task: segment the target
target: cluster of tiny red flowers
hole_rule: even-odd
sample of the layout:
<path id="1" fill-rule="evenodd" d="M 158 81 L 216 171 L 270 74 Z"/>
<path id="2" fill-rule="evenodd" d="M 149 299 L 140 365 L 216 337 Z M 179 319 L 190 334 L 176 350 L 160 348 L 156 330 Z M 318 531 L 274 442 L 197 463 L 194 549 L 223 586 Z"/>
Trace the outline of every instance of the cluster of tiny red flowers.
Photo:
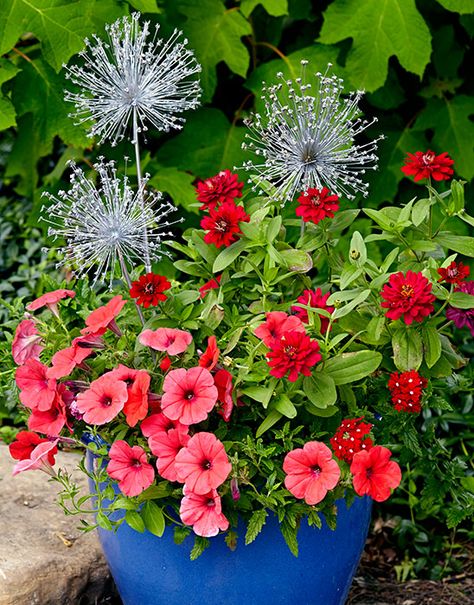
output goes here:
<path id="1" fill-rule="evenodd" d="M 402 373 L 395 372 L 391 374 L 388 383 L 388 387 L 391 393 L 391 399 L 395 410 L 413 413 L 419 413 L 421 410 L 421 403 L 423 391 L 427 385 L 427 381 L 414 370 L 410 370 Z"/>
<path id="2" fill-rule="evenodd" d="M 236 241 L 241 231 L 240 222 L 249 222 L 250 217 L 245 211 L 243 207 L 236 204 L 234 199 L 242 197 L 243 183 L 237 181 L 238 175 L 226 170 L 220 172 L 216 175 L 199 183 L 196 188 L 197 198 L 203 205 L 199 209 L 208 211 L 209 215 L 202 219 L 200 225 L 207 232 L 204 237 L 204 241 L 208 244 L 213 244 L 218 248 L 227 247 Z"/>
<path id="3" fill-rule="evenodd" d="M 351 464 L 355 454 L 363 450 L 369 450 L 373 445 L 372 439 L 368 437 L 373 425 L 363 421 L 362 417 L 352 419 L 345 419 L 338 428 L 333 436 L 330 440 L 331 445 L 337 458 Z"/>
<path id="4" fill-rule="evenodd" d="M 469 275 L 470 271 L 470 267 L 466 266 L 461 262 L 457 263 L 454 261 L 452 261 L 447 268 L 439 268 L 437 271 L 440 276 L 439 281 L 445 281 L 446 283 L 459 285 L 464 282 Z"/>
<path id="5" fill-rule="evenodd" d="M 333 218 L 335 213 L 339 208 L 339 197 L 330 193 L 329 189 L 324 186 L 321 190 L 314 188 L 310 188 L 305 191 L 297 198 L 298 206 L 296 209 L 296 215 L 302 218 L 303 222 L 310 222 L 317 224 L 325 218 Z"/>

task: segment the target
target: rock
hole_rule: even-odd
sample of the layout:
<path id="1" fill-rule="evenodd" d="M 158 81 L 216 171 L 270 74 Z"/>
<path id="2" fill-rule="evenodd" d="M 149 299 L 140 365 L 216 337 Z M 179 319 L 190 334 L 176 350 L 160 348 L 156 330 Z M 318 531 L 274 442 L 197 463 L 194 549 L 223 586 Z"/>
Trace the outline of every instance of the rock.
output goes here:
<path id="1" fill-rule="evenodd" d="M 95 532 L 85 533 L 77 529 L 79 522 L 78 516 L 65 516 L 61 508 L 56 504 L 57 484 L 49 481 L 47 475 L 39 470 L 25 472 L 12 478 L 13 462 L 5 445 L 0 446 L 0 605 L 91 605 L 97 603 L 104 593 L 111 590 L 110 575 Z M 70 472 L 75 469 L 80 458 L 79 454 L 59 452 L 56 465 L 65 468 Z M 78 471 L 74 475 L 78 484 L 86 488 L 86 477 Z"/>

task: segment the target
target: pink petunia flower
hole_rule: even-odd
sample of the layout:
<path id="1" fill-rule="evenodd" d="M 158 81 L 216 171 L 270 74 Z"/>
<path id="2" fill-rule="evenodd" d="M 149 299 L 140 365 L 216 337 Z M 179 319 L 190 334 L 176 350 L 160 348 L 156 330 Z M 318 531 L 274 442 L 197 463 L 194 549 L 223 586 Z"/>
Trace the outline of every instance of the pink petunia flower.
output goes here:
<path id="1" fill-rule="evenodd" d="M 32 453 L 40 443 L 50 443 L 50 439 L 42 438 L 37 434 L 33 432 L 24 430 L 18 432 L 13 442 L 9 446 L 9 451 L 12 458 L 16 460 L 23 460 L 30 459 Z M 57 447 L 54 447 L 48 452 L 47 459 L 50 465 L 53 466 L 55 461 L 55 455 L 57 452 Z"/>
<path id="2" fill-rule="evenodd" d="M 396 462 L 389 460 L 392 454 L 390 450 L 382 446 L 374 446 L 369 450 L 365 450 L 358 452 L 354 455 L 350 470 L 353 475 L 353 484 L 355 492 L 360 496 L 369 495 L 375 500 L 379 502 L 387 500 L 390 496 L 391 492 L 391 488 L 395 489 L 401 483 L 401 471 L 399 466 Z"/>
<path id="3" fill-rule="evenodd" d="M 124 405 L 123 410 L 126 417 L 127 424 L 132 427 L 136 425 L 138 421 L 143 420 L 146 416 L 148 412 L 148 395 L 151 378 L 149 374 L 144 370 L 137 370 L 128 368 L 121 363 L 117 368 L 106 374 L 107 376 L 126 383 L 127 389 L 128 397 Z"/>
<path id="4" fill-rule="evenodd" d="M 188 370 L 181 368 L 170 371 L 164 380 L 161 407 L 164 414 L 172 420 L 177 420 L 186 425 L 195 424 L 206 419 L 209 413 L 213 408 L 217 400 L 218 391 L 214 384 L 214 380 L 211 374 L 206 368 L 194 367 Z"/>
<path id="5" fill-rule="evenodd" d="M 140 426 L 142 432 L 145 437 L 152 437 L 163 432 L 166 433 L 172 430 L 177 430 L 184 434 L 187 434 L 189 430 L 189 426 L 183 424 L 177 420 L 172 420 L 170 419 L 162 413 L 157 413 L 150 416 L 143 421 Z"/>
<path id="6" fill-rule="evenodd" d="M 126 302 L 121 295 L 116 295 L 105 305 L 100 307 L 92 312 L 85 321 L 87 327 L 80 331 L 84 335 L 94 333 L 98 335 L 103 334 L 108 328 L 120 337 L 121 333 L 116 323 L 115 319 L 122 309 Z"/>
<path id="7" fill-rule="evenodd" d="M 230 464 L 223 444 L 217 439 L 213 433 L 205 432 L 195 433 L 188 442 L 186 447 L 181 450 L 176 456 L 175 467 L 179 481 L 185 483 L 187 489 L 201 495 L 206 494 L 221 485 L 227 478 L 232 468 Z"/>
<path id="8" fill-rule="evenodd" d="M 59 312 L 57 303 L 62 299 L 69 297 L 74 299 L 75 295 L 75 292 L 71 290 L 60 289 L 46 293 L 30 303 L 25 307 L 30 311 L 34 311 L 43 307 L 47 306 L 56 317 L 59 317 Z"/>
<path id="9" fill-rule="evenodd" d="M 124 440 L 117 440 L 112 445 L 109 452 L 110 461 L 107 466 L 107 472 L 111 478 L 117 480 L 119 488 L 126 496 L 130 497 L 137 496 L 151 485 L 154 481 L 155 473 L 152 465 L 148 463 L 146 454 L 142 447 L 138 446 L 131 447 Z"/>
<path id="10" fill-rule="evenodd" d="M 188 434 L 176 429 L 172 429 L 168 431 L 156 433 L 147 440 L 151 451 L 157 458 L 157 470 L 162 477 L 170 481 L 177 481 L 177 473 L 175 465 L 176 455 L 188 444 L 190 437 Z"/>
<path id="11" fill-rule="evenodd" d="M 123 408 L 128 396 L 127 386 L 125 382 L 119 381 L 109 373 L 102 376 L 91 383 L 89 389 L 78 394 L 77 399 L 77 410 L 84 415 L 83 418 L 85 423 L 100 425 L 105 424 L 115 418 Z"/>
<path id="12" fill-rule="evenodd" d="M 67 420 L 66 409 L 66 400 L 69 392 L 63 384 L 59 384 L 56 389 L 54 399 L 50 407 L 45 412 L 38 409 L 34 409 L 28 419 L 28 429 L 50 436 L 58 436 L 60 432 L 66 424 Z"/>
<path id="13" fill-rule="evenodd" d="M 56 396 L 56 380 L 48 378 L 47 373 L 47 367 L 37 360 L 31 358 L 25 362 L 25 364 L 17 368 L 15 375 L 16 384 L 20 390 L 20 401 L 27 407 L 33 410 L 46 411 L 51 407 Z"/>
<path id="14" fill-rule="evenodd" d="M 53 476 L 55 471 L 52 471 L 52 465 L 50 462 L 50 455 L 55 450 L 57 451 L 58 438 L 52 441 L 47 440 L 40 443 L 33 449 L 29 457 L 21 460 L 15 464 L 12 474 L 15 475 L 28 470 L 42 470 Z"/>
<path id="15" fill-rule="evenodd" d="M 17 365 L 23 365 L 29 359 L 34 359 L 39 360 L 39 356 L 44 347 L 40 344 L 42 341 L 42 336 L 38 333 L 35 322 L 31 320 L 24 320 L 17 326 L 12 343 L 12 354 L 14 361 Z"/>
<path id="16" fill-rule="evenodd" d="M 159 351 L 165 351 L 169 355 L 177 355 L 184 352 L 188 347 L 192 341 L 192 336 L 189 332 L 177 329 L 169 328 L 159 328 L 156 330 L 144 330 L 139 336 L 139 342 L 144 345 Z"/>
<path id="17" fill-rule="evenodd" d="M 83 361 L 94 353 L 95 346 L 101 346 L 101 338 L 92 334 L 91 335 L 75 338 L 72 342 L 71 346 L 56 352 L 51 361 L 52 367 L 46 371 L 48 378 L 53 378 L 58 379 L 70 375 L 77 366 L 82 367 L 86 367 Z"/>
<path id="18" fill-rule="evenodd" d="M 300 318 L 295 316 L 290 316 L 283 312 L 275 311 L 266 314 L 266 321 L 259 326 L 253 333 L 264 342 L 267 347 L 271 348 L 275 341 L 278 341 L 286 331 L 290 331 L 305 332 L 305 328 Z"/>
<path id="19" fill-rule="evenodd" d="M 286 487 L 296 498 L 304 499 L 307 504 L 314 505 L 322 501 L 328 492 L 336 486 L 340 477 L 340 470 L 336 461 L 332 459 L 332 452 L 326 445 L 320 442 L 311 441 L 305 444 L 302 449 L 298 448 L 288 453 L 284 460 L 283 469 L 287 475 L 284 482 Z"/>
<path id="20" fill-rule="evenodd" d="M 221 500 L 216 490 L 213 490 L 206 494 L 202 495 L 197 494 L 185 488 L 183 497 L 180 508 L 180 516 L 183 523 L 193 527 L 194 534 L 204 537 L 211 537 L 217 535 L 219 530 L 226 531 L 229 526 L 229 522 L 222 512 Z"/>

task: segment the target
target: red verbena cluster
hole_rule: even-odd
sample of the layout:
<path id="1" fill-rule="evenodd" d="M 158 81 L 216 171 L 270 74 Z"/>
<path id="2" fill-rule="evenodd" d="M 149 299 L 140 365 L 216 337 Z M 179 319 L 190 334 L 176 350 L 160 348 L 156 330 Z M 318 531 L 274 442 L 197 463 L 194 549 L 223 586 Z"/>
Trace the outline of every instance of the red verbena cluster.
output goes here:
<path id="1" fill-rule="evenodd" d="M 337 458 L 344 460 L 350 464 L 355 454 L 360 451 L 370 449 L 373 445 L 372 439 L 368 436 L 372 428 L 372 424 L 364 422 L 362 417 L 352 419 L 345 419 L 338 428 L 333 436 L 330 440 L 331 445 Z"/>
<path id="2" fill-rule="evenodd" d="M 391 399 L 394 406 L 395 410 L 413 413 L 419 413 L 421 410 L 421 402 L 423 390 L 427 385 L 427 381 L 414 370 L 410 370 L 402 373 L 395 372 L 391 374 L 388 383 L 388 387 L 391 393 Z"/>
<path id="3" fill-rule="evenodd" d="M 432 178 L 436 181 L 449 180 L 453 174 L 453 170 L 451 167 L 455 162 L 450 158 L 446 152 L 436 155 L 433 151 L 429 150 L 425 152 L 418 151 L 414 154 L 408 153 L 405 161 L 405 165 L 400 169 L 408 176 L 413 175 L 415 181 Z"/>

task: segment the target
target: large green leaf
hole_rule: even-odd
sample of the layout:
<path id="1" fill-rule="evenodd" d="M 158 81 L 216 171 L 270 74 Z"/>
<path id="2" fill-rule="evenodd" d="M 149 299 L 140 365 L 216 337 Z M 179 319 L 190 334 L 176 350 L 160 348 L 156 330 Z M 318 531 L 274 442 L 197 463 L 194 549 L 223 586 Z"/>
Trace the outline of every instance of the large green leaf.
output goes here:
<path id="1" fill-rule="evenodd" d="M 394 357 L 394 363 L 399 371 L 417 370 L 420 366 L 423 360 L 423 346 L 421 334 L 415 329 L 411 328 L 400 328 L 395 331 L 392 340 L 392 345 Z"/>
<path id="2" fill-rule="evenodd" d="M 450 11 L 455 12 L 462 14 L 469 14 L 474 12 L 474 0 L 438 0 L 439 4 L 440 4 L 445 8 Z"/>
<path id="3" fill-rule="evenodd" d="M 447 248 L 454 251 L 469 257 L 474 257 L 474 238 L 467 236 L 461 236 L 443 232 L 436 237 L 434 241 Z"/>
<path id="4" fill-rule="evenodd" d="M 323 409 L 334 404 L 337 398 L 337 394 L 333 378 L 329 375 L 322 372 L 317 372 L 312 376 L 304 378 L 303 385 L 303 389 L 305 393 L 312 405 Z"/>
<path id="5" fill-rule="evenodd" d="M 158 166 L 153 166 L 153 175 L 149 182 L 151 186 L 162 192 L 168 193 L 173 200 L 174 204 L 183 207 L 188 211 L 193 212 L 198 212 L 197 207 L 191 207 L 191 205 L 196 204 L 196 193 L 193 184 L 195 177 L 185 172 L 172 167 Z"/>
<path id="6" fill-rule="evenodd" d="M 248 17 L 257 5 L 262 5 L 265 9 L 269 15 L 276 17 L 282 16 L 288 14 L 288 0 L 241 0 L 240 9 L 242 13 L 245 17 Z"/>
<path id="7" fill-rule="evenodd" d="M 241 41 L 241 37 L 252 34 L 252 27 L 237 9 L 227 9 L 221 0 L 202 0 L 198 3 L 193 0 L 178 0 L 177 5 L 180 12 L 188 19 L 183 25 L 184 32 L 189 37 L 190 47 L 194 49 L 198 60 L 202 66 L 201 83 L 203 90 L 203 101 L 211 101 L 217 82 L 216 67 L 222 60 L 235 73 L 245 78 L 249 66 L 250 56 L 246 47 Z"/>
<path id="8" fill-rule="evenodd" d="M 9 97 L 0 95 L 0 131 L 16 125 L 16 111 Z M 19 70 L 12 62 L 4 58 L 0 58 L 0 91 L 3 84 L 15 77 Z"/>
<path id="9" fill-rule="evenodd" d="M 376 370 L 382 361 L 382 356 L 379 352 L 365 350 L 354 352 L 344 353 L 326 361 L 324 365 L 324 372 L 331 377 L 336 385 L 340 385 L 355 382 L 367 376 Z"/>
<path id="10" fill-rule="evenodd" d="M 414 0 L 334 0 L 324 13 L 324 22 L 319 40 L 329 45 L 352 37 L 353 43 L 345 65 L 350 82 L 356 87 L 374 91 L 385 83 L 388 71 L 388 62 L 391 56 L 395 55 L 406 70 L 421 76 L 430 59 L 431 49 L 431 37 L 427 25 L 417 9 Z"/>

